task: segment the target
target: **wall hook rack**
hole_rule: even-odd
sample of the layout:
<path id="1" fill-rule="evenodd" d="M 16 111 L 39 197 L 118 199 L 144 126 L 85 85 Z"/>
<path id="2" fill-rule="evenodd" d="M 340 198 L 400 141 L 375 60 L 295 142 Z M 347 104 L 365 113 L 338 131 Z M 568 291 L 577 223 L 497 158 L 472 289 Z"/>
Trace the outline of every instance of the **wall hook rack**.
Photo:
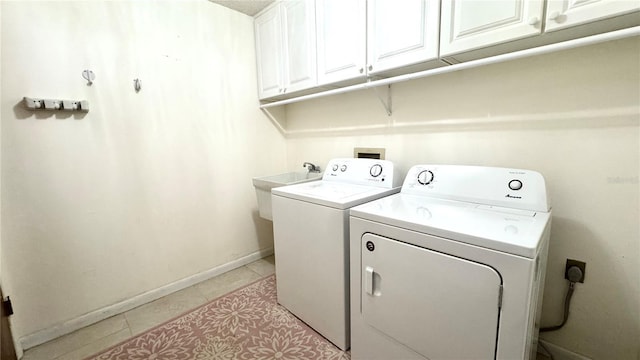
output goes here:
<path id="1" fill-rule="evenodd" d="M 88 101 L 84 100 L 70 100 L 48 99 L 36 98 L 24 97 L 24 104 L 26 109 L 31 110 L 51 110 L 72 111 L 89 112 L 89 105 Z"/>

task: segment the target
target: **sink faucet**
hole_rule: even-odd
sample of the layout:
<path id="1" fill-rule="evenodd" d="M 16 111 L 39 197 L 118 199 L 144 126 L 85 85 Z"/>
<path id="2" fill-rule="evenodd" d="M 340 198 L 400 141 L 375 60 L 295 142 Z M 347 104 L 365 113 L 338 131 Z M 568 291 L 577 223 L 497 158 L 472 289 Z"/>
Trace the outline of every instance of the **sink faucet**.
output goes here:
<path id="1" fill-rule="evenodd" d="M 317 173 L 321 172 L 321 171 L 320 167 L 314 164 L 309 162 L 305 162 L 302 167 L 306 167 L 310 173 Z"/>

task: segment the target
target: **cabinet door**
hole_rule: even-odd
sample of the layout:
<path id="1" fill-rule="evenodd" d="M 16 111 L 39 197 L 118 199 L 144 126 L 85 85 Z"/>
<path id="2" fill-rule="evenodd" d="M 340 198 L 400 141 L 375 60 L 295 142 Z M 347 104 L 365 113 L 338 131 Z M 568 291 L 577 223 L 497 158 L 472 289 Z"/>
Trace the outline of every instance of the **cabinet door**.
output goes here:
<path id="1" fill-rule="evenodd" d="M 543 14 L 543 0 L 522 0 L 518 1 L 508 0 L 491 1 L 468 0 L 444 0 L 442 4 L 442 11 L 440 43 L 440 56 L 446 56 L 540 34 Z"/>
<path id="2" fill-rule="evenodd" d="M 316 0 L 317 41 L 318 77 L 318 85 L 339 82 L 365 76 L 366 48 L 366 0 Z"/>
<path id="3" fill-rule="evenodd" d="M 367 53 L 368 69 L 369 74 L 373 74 L 388 70 L 432 60 L 438 58 L 438 44 L 440 5 L 440 1 L 428 0 L 403 0 L 400 7 L 397 0 L 369 0 L 368 5 L 367 43 L 368 47 Z"/>
<path id="4" fill-rule="evenodd" d="M 264 12 L 254 20 L 258 82 L 259 92 L 259 99 L 275 96 L 281 93 L 284 87 L 283 78 L 283 59 L 282 29 L 280 7 L 276 5 Z"/>
<path id="5" fill-rule="evenodd" d="M 313 1 L 305 0 L 298 0 L 294 1 L 285 1 L 281 2 L 284 27 L 286 61 L 285 62 L 285 92 L 291 92 L 312 87 L 316 85 L 316 54 L 315 9 Z"/>
<path id="6" fill-rule="evenodd" d="M 549 0 L 547 6 L 547 19 L 545 27 L 545 31 L 552 31 L 599 20 L 631 12 L 640 10 L 640 2 L 631 0 Z"/>

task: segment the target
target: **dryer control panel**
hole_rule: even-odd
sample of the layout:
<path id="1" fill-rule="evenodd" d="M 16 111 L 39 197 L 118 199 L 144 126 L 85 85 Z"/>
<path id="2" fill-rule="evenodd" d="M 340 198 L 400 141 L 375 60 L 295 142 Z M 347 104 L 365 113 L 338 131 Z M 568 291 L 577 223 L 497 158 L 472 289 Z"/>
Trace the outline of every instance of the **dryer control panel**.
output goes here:
<path id="1" fill-rule="evenodd" d="M 496 206 L 516 209 L 548 212 L 551 208 L 543 176 L 538 172 L 529 170 L 505 168 L 455 165 L 416 165 L 411 168 L 405 178 L 401 192 L 408 194 L 468 202 L 486 206 Z"/>
<path id="2" fill-rule="evenodd" d="M 339 158 L 330 160 L 323 175 L 322 180 L 342 182 L 371 186 L 387 188 L 391 188 L 400 186 L 401 179 L 398 175 L 392 162 L 385 160 L 361 158 Z"/>

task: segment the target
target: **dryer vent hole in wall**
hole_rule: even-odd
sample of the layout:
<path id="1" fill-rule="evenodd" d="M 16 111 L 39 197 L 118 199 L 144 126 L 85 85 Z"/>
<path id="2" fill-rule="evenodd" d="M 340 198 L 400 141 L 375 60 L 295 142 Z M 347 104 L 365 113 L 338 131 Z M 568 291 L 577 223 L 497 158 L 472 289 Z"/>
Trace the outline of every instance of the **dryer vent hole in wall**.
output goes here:
<path id="1" fill-rule="evenodd" d="M 581 261 L 567 259 L 565 267 L 565 279 L 569 280 L 569 286 L 565 298 L 562 322 L 558 325 L 540 328 L 540 332 L 546 332 L 559 330 L 566 324 L 569 314 L 570 303 L 576 282 L 584 283 L 585 272 L 586 268 L 586 263 Z"/>
<path id="2" fill-rule="evenodd" d="M 354 148 L 354 158 L 363 158 L 383 160 L 385 159 L 385 148 Z"/>

